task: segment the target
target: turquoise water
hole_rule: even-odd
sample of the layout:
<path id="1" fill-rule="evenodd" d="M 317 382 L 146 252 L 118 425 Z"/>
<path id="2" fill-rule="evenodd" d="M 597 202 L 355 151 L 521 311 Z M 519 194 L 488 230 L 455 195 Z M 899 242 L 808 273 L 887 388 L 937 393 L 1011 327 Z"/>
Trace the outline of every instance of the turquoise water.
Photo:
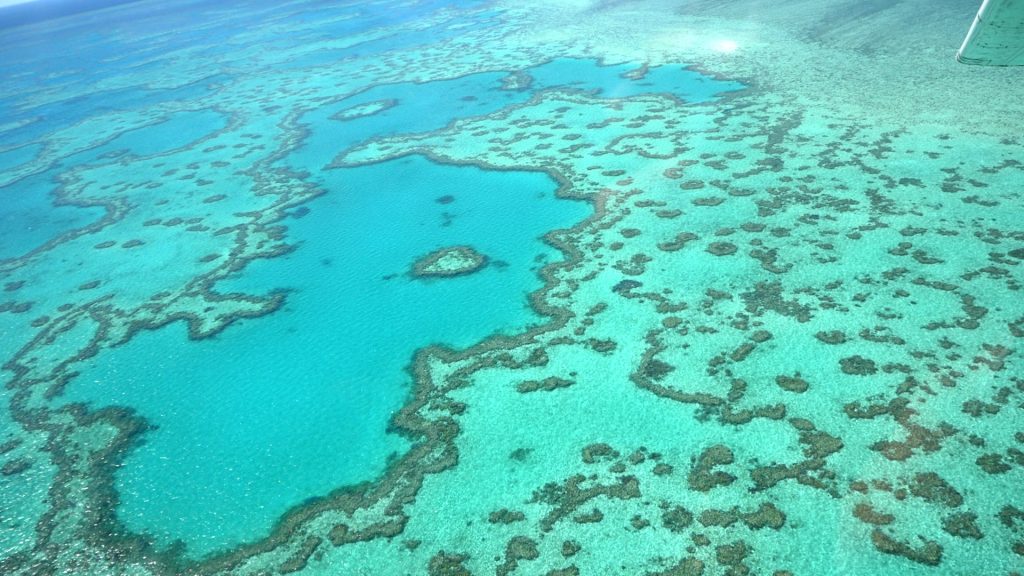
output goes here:
<path id="1" fill-rule="evenodd" d="M 303 116 L 300 121 L 311 130 L 302 146 L 286 160 L 291 167 L 317 172 L 332 161 L 339 151 L 374 137 L 403 133 L 427 132 L 441 128 L 461 117 L 483 116 L 528 101 L 537 92 L 550 89 L 583 91 L 605 98 L 620 98 L 653 93 L 667 94 L 691 103 L 706 102 L 721 94 L 742 89 L 742 83 L 719 81 L 690 70 L 671 66 L 654 68 L 644 78 L 632 79 L 623 76 L 637 67 L 631 64 L 603 65 L 595 61 L 563 58 L 519 71 L 532 79 L 525 89 L 508 89 L 503 82 L 509 77 L 510 71 L 473 74 L 450 80 L 421 83 L 402 83 L 373 86 L 337 103 L 322 107 Z M 389 107 L 375 114 L 337 120 L 337 115 L 362 105 L 388 101 Z"/>
<path id="2" fill-rule="evenodd" d="M 1024 565 L 1022 301 L 1024 282 L 1022 70 L 962 67 L 951 58 L 976 8 L 953 0 L 896 2 L 716 0 L 685 2 L 380 0 L 371 3 L 142 1 L 26 26 L 0 27 L 0 523 L 0 574 L 450 575 L 869 574 L 1017 574 Z"/>
<path id="3" fill-rule="evenodd" d="M 70 385 L 66 400 L 130 406 L 158 427 L 128 461 L 116 480 L 122 501 L 119 513 L 131 529 L 153 533 L 164 545 L 181 538 L 193 555 L 202 555 L 264 535 L 281 514 L 308 498 L 324 495 L 336 487 L 378 478 L 390 458 L 407 449 L 408 441 L 387 432 L 389 418 L 409 395 L 407 368 L 415 349 L 434 343 L 464 349 L 496 332 L 514 334 L 542 320 L 528 306 L 527 293 L 540 287 L 538 268 L 560 256 L 540 239 L 546 231 L 570 226 L 588 216 L 586 205 L 554 198 L 556 183 L 543 173 L 492 173 L 472 167 L 449 167 L 412 157 L 341 173 L 328 194 L 308 204 L 308 214 L 288 221 L 289 238 L 300 245 L 294 254 L 254 263 L 236 278 L 217 284 L 218 291 L 260 293 L 270 289 L 287 291 L 285 308 L 266 318 L 244 322 L 209 340 L 190 343 L 180 325 L 137 336 L 131 343 L 101 355 Z M 446 246 L 469 244 L 488 256 L 493 264 L 477 274 L 450 280 L 420 280 L 409 276 L 414 261 L 429 251 Z M 444 205 L 436 201 L 445 195 L 455 199 Z"/>
<path id="4" fill-rule="evenodd" d="M 128 154 L 138 156 L 151 156 L 165 153 L 183 147 L 223 128 L 227 120 L 214 110 L 199 110 L 174 113 L 150 126 L 122 132 L 102 145 L 67 157 L 43 172 L 18 179 L 0 188 L 0 201 L 4 202 L 0 216 L 0 259 L 10 259 L 27 253 L 64 234 L 85 228 L 101 219 L 105 212 L 101 206 L 80 206 L 69 207 L 55 198 L 54 193 L 60 185 L 55 179 L 64 167 L 111 163 L 110 158 Z M 17 168 L 17 164 L 12 163 L 11 168 Z"/>
<path id="5" fill-rule="evenodd" d="M 12 169 L 33 159 L 36 155 L 41 146 L 37 144 L 25 145 L 13 148 L 0 152 L 0 167 L 6 170 Z"/>
<path id="6" fill-rule="evenodd" d="M 46 176 L 53 176 L 48 174 L 30 177 L 8 187 L 6 191 L 0 190 L 0 195 L 5 205 L 0 217 L 2 224 L 0 231 L 1 245 L 0 258 L 14 258 L 30 251 L 66 231 L 84 227 L 102 217 L 102 209 L 91 210 L 75 207 L 54 207 L 51 193 L 57 186 Z"/>
<path id="7" fill-rule="evenodd" d="M 222 130 L 227 125 L 227 118 L 222 114 L 214 110 L 203 109 L 196 111 L 186 111 L 174 113 L 154 124 L 138 130 L 124 132 L 94 151 L 97 157 L 103 154 L 125 150 L 130 154 L 141 156 L 151 156 L 168 152 L 194 143 L 204 137 Z"/>
<path id="8" fill-rule="evenodd" d="M 558 183 L 543 173 L 486 171 L 473 167 L 444 166 L 415 155 L 374 165 L 321 171 L 316 181 L 328 192 L 287 219 L 288 239 L 298 246 L 293 254 L 251 264 L 244 272 L 215 286 L 219 292 L 258 294 L 282 290 L 288 295 L 284 309 L 263 320 L 247 321 L 207 342 L 187 343 L 181 327 L 142 335 L 85 366 L 68 389 L 67 401 L 132 407 L 158 428 L 118 474 L 119 514 L 130 529 L 153 534 L 162 545 L 184 540 L 191 556 L 203 556 L 267 533 L 275 520 L 291 507 L 336 488 L 378 478 L 389 460 L 408 448 L 407 440 L 386 433 L 390 417 L 410 394 L 407 370 L 415 350 L 431 343 L 465 349 L 495 333 L 513 335 L 543 321 L 529 306 L 527 294 L 540 288 L 538 272 L 543 265 L 560 260 L 560 254 L 541 239 L 547 231 L 572 227 L 591 213 L 584 203 L 555 199 Z M 483 115 L 527 100 L 532 92 L 501 90 L 502 73 L 472 75 L 456 81 L 381 86 L 302 118 L 314 128 L 307 145 L 285 160 L 291 167 L 313 171 L 331 162 L 331 154 L 378 135 L 436 130 L 460 116 Z M 630 65 L 598 66 L 591 61 L 562 59 L 525 71 L 538 79 L 532 89 L 568 88 L 621 98 L 642 89 L 622 77 Z M 419 280 L 409 275 L 414 262 L 434 249 L 471 245 L 492 262 L 483 272 L 450 280 Z M 677 68 L 650 78 L 642 88 L 697 102 L 738 87 Z M 126 147 L 139 156 L 151 154 L 155 142 L 172 149 L 194 131 L 207 132 L 205 118 L 188 118 L 181 127 L 173 120 L 119 138 L 105 147 Z M 378 114 L 342 121 L 329 119 L 342 107 L 392 99 L 399 103 Z M 475 96 L 445 116 L 427 113 L 455 96 Z M 124 146 L 131 135 L 141 147 Z M 285 480 L 296 473 L 303 482 Z"/>

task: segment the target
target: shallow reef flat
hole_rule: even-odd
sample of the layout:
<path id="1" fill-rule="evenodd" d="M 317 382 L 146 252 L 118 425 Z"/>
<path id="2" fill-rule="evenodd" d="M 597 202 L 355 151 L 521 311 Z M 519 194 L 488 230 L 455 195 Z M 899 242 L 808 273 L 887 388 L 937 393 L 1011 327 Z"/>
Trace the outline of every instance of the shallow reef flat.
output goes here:
<path id="1" fill-rule="evenodd" d="M 1024 339 L 1024 99 L 1018 98 L 1022 70 L 961 67 L 952 59 L 974 10 L 953 0 L 888 2 L 720 0 L 629 2 L 565 0 L 557 2 L 274 4 L 143 3 L 13 31 L 3 41 L 0 140 L 0 336 L 6 410 L 0 417 L 0 568 L 3 574 L 649 574 L 1020 574 L 1024 568 L 1024 371 L 1019 343 Z M 39 48 L 53 32 L 85 46 L 100 64 L 88 72 Z M 442 275 L 415 279 L 416 263 Z"/>
<path id="2" fill-rule="evenodd" d="M 451 277 L 474 273 L 486 266 L 488 261 L 486 256 L 478 252 L 470 246 L 455 246 L 442 248 L 434 251 L 417 260 L 414 264 L 411 273 L 414 277 L 422 278 L 439 277 Z"/>

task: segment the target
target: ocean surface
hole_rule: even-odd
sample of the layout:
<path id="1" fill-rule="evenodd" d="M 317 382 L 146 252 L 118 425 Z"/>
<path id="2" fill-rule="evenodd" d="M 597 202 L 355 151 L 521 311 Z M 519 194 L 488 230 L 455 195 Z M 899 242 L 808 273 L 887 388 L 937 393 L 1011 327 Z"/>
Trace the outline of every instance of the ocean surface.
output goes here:
<path id="1" fill-rule="evenodd" d="M 0 18 L 0 573 L 23 575 L 306 574 L 787 575 L 1024 573 L 1024 294 L 1024 70 L 959 66 L 952 58 L 978 7 L 960 0 L 873 2 L 848 0 L 534 1 L 220 2 L 143 0 L 26 23 L 23 8 Z"/>

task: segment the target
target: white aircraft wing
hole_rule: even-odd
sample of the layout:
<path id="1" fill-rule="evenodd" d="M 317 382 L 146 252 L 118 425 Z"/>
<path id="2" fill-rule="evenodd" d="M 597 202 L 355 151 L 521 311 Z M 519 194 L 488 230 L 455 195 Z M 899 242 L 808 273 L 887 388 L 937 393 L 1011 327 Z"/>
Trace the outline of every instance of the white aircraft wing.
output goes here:
<path id="1" fill-rule="evenodd" d="M 962 63 L 976 65 L 1005 66 L 1024 65 L 1024 0 L 984 0 L 965 40 L 957 55 L 957 60 Z"/>

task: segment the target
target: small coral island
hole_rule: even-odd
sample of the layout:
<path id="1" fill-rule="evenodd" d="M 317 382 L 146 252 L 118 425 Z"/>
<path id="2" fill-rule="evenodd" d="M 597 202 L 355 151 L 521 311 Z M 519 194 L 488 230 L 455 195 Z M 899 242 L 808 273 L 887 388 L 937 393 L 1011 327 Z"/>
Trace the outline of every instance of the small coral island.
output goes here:
<path id="1" fill-rule="evenodd" d="M 344 121 L 348 121 L 377 114 L 385 111 L 398 105 L 398 100 L 394 99 L 382 99 L 358 104 L 344 109 L 329 117 L 333 120 Z"/>
<path id="2" fill-rule="evenodd" d="M 447 278 L 474 273 L 485 267 L 488 262 L 488 258 L 469 246 L 462 246 L 444 247 L 429 253 L 416 261 L 413 266 L 412 276 L 416 278 Z"/>

